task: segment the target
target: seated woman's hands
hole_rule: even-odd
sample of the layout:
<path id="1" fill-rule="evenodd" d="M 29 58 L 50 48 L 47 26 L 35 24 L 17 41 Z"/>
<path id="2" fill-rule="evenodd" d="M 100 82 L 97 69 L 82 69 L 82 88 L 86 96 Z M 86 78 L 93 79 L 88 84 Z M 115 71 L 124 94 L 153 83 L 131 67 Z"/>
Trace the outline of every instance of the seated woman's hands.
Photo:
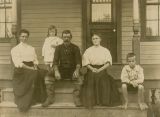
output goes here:
<path id="1" fill-rule="evenodd" d="M 100 68 L 99 69 L 95 68 L 90 65 L 87 66 L 92 72 L 97 73 L 98 73 L 106 69 L 110 66 L 110 62 L 109 64 L 108 62 Z"/>
<path id="2" fill-rule="evenodd" d="M 87 66 L 92 72 L 97 73 L 101 72 L 100 71 L 100 69 L 95 68 L 89 65 Z"/>
<path id="3" fill-rule="evenodd" d="M 91 71 L 95 73 L 98 73 L 100 70 L 96 68 L 92 68 Z"/>

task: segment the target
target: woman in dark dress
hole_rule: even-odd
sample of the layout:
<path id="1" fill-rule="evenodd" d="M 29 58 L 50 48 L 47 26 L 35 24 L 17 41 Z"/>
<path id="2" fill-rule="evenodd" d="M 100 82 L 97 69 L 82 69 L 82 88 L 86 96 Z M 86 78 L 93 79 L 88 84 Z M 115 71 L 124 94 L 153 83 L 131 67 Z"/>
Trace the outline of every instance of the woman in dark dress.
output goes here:
<path id="1" fill-rule="evenodd" d="M 82 66 L 87 68 L 87 72 L 84 77 L 84 82 L 82 88 L 82 102 L 85 107 L 90 108 L 91 108 L 96 105 L 111 106 L 117 106 L 121 104 L 120 95 L 118 91 L 118 89 L 113 78 L 107 73 L 107 68 L 112 65 L 112 58 L 110 53 L 108 49 L 100 45 L 101 39 L 99 35 L 95 34 L 92 36 L 92 40 L 93 46 L 89 47 L 84 53 L 82 61 Z"/>
<path id="2" fill-rule="evenodd" d="M 12 60 L 15 66 L 13 76 L 13 89 L 15 98 L 15 102 L 17 105 L 20 111 L 27 111 L 30 107 L 32 105 L 38 102 L 42 102 L 44 101 L 46 96 L 45 91 L 44 79 L 43 79 L 46 72 L 46 71 L 38 69 L 37 65 L 38 65 L 37 55 L 36 54 L 35 49 L 31 46 L 27 44 L 27 42 L 29 35 L 29 31 L 23 29 L 20 31 L 19 40 L 20 38 L 20 43 L 11 50 L 11 54 Z"/>

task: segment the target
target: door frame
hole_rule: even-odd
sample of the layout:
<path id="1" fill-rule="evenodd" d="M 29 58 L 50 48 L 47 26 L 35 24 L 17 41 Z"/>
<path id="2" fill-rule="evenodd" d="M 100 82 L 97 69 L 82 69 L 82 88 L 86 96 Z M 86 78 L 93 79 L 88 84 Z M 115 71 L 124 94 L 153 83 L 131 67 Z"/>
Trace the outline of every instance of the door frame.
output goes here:
<path id="1" fill-rule="evenodd" d="M 82 0 L 82 38 L 83 36 L 82 45 L 82 52 L 84 52 L 86 50 L 87 46 L 87 41 L 88 35 L 86 34 L 90 31 L 88 31 L 89 29 L 89 25 L 88 25 L 90 22 L 90 16 L 86 14 L 90 14 L 90 10 L 87 10 L 87 8 L 90 8 L 90 4 L 91 0 Z M 117 37 L 117 62 L 113 64 L 121 64 L 122 62 L 121 55 L 122 57 L 121 53 L 122 55 L 122 49 L 121 45 L 122 41 L 121 36 L 122 38 L 121 33 L 121 0 L 115 0 L 116 2 L 116 14 L 112 14 L 115 15 L 116 15 L 116 19 L 115 20 L 117 28 L 116 31 L 117 35 L 116 33 Z"/>

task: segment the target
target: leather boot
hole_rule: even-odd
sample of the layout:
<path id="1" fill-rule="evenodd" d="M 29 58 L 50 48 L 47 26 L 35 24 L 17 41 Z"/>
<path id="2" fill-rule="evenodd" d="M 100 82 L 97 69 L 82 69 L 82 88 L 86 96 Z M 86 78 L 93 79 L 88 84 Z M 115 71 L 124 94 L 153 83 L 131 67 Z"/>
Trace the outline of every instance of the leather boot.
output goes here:
<path id="1" fill-rule="evenodd" d="M 80 89 L 81 86 L 76 86 L 75 90 L 73 92 L 73 97 L 75 105 L 78 107 L 82 106 L 81 100 L 80 97 L 80 91 L 81 87 Z"/>
<path id="2" fill-rule="evenodd" d="M 47 84 L 46 87 L 47 97 L 46 101 L 42 104 L 42 107 L 47 107 L 52 104 L 54 103 L 55 99 L 55 89 L 53 84 Z"/>

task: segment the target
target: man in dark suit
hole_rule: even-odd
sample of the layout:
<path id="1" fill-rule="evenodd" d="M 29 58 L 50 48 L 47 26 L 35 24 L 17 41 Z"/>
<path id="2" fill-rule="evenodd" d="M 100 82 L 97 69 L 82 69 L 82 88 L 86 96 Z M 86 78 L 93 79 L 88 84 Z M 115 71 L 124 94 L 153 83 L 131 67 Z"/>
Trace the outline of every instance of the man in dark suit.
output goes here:
<path id="1" fill-rule="evenodd" d="M 64 42 L 62 45 L 57 46 L 55 51 L 54 58 L 53 62 L 54 76 L 55 79 L 52 79 L 50 83 L 46 84 L 47 91 L 48 93 L 48 97 L 46 101 L 46 102 L 41 106 L 46 107 L 54 102 L 54 89 L 55 91 L 54 82 L 56 80 L 73 80 L 73 78 L 75 78 L 77 82 L 76 81 L 76 86 L 74 92 L 73 90 L 74 101 L 76 105 L 77 106 L 81 106 L 81 104 L 80 100 L 79 95 L 81 84 L 82 83 L 80 78 L 79 71 L 81 67 L 81 56 L 79 47 L 72 43 L 71 44 L 72 35 L 70 30 L 64 30 L 62 33 L 62 38 Z"/>

